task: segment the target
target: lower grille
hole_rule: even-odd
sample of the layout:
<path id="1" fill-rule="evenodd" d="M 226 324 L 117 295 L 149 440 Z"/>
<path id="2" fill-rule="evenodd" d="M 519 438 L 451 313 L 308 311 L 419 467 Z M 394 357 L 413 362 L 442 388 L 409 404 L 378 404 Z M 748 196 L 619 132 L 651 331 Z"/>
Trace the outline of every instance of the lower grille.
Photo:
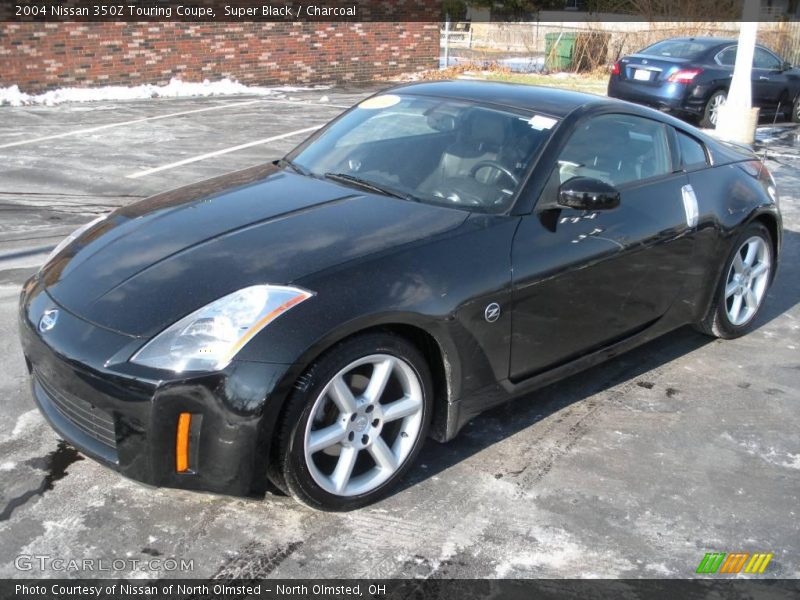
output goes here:
<path id="1" fill-rule="evenodd" d="M 94 439 L 111 448 L 116 450 L 116 441 L 114 423 L 112 416 L 88 402 L 74 395 L 60 391 L 51 384 L 38 372 L 34 370 L 34 375 L 42 389 L 47 395 L 53 406 L 62 416 L 76 427 Z"/>

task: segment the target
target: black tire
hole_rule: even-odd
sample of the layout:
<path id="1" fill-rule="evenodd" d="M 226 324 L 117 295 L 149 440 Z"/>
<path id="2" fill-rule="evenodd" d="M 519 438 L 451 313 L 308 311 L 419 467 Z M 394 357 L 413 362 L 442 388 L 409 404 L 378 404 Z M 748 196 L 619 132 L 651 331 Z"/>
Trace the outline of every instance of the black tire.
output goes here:
<path id="1" fill-rule="evenodd" d="M 727 92 L 724 90 L 718 90 L 710 96 L 704 108 L 704 110 L 699 122 L 699 125 L 704 128 L 714 128 L 715 124 L 712 120 L 712 115 L 713 107 L 720 97 L 727 100 Z"/>
<path id="2" fill-rule="evenodd" d="M 389 333 L 369 333 L 345 340 L 328 350 L 310 366 L 301 378 L 287 401 L 278 427 L 275 443 L 275 459 L 268 469 L 268 476 L 274 485 L 308 507 L 326 511 L 348 511 L 370 504 L 385 496 L 411 466 L 420 452 L 428 433 L 431 419 L 433 399 L 433 389 L 429 367 L 420 351 L 404 338 Z M 344 369 L 359 359 L 376 354 L 389 355 L 404 362 L 416 375 L 422 391 L 422 420 L 411 450 L 397 469 L 387 480 L 374 489 L 362 494 L 344 496 L 329 492 L 315 481 L 305 457 L 305 443 L 306 429 L 316 401 L 327 385 Z"/>
<path id="3" fill-rule="evenodd" d="M 800 93 L 794 100 L 793 106 L 790 117 L 791 122 L 796 123 L 800 123 Z"/>
<path id="4" fill-rule="evenodd" d="M 790 122 L 792 119 L 794 108 L 794 99 L 790 97 L 788 91 L 784 90 L 779 97 L 778 106 L 779 112 L 777 112 L 776 116 L 781 116 L 785 121 Z"/>
<path id="5" fill-rule="evenodd" d="M 726 260 L 709 309 L 703 320 L 695 324 L 695 328 L 701 332 L 714 337 L 725 339 L 732 339 L 742 336 L 752 330 L 766 298 L 768 289 L 772 282 L 775 264 L 772 237 L 767 228 L 760 223 L 751 223 L 735 241 Z M 729 317 L 725 292 L 732 263 L 745 241 L 756 236 L 762 238 L 769 254 L 769 269 L 766 289 L 755 313 L 744 323 L 737 325 L 733 323 Z"/>

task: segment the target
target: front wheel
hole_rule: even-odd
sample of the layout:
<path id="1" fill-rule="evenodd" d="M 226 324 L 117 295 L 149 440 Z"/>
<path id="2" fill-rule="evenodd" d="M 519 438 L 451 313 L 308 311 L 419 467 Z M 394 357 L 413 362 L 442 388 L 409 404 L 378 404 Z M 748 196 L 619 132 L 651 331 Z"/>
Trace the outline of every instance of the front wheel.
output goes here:
<path id="1" fill-rule="evenodd" d="M 727 92 L 720 90 L 711 95 L 705 106 L 703 114 L 700 120 L 700 126 L 706 128 L 714 128 L 718 121 L 720 110 L 727 100 Z"/>
<path id="2" fill-rule="evenodd" d="M 730 339 L 743 335 L 750 330 L 766 296 L 772 277 L 774 261 L 771 236 L 766 228 L 757 222 L 747 227 L 735 244 L 734 248 L 726 262 L 721 280 L 708 314 L 697 326 L 701 331 L 719 338 Z"/>
<path id="3" fill-rule="evenodd" d="M 278 461 L 269 472 L 272 482 L 304 504 L 319 510 L 351 510 L 371 503 L 385 495 L 411 465 L 422 447 L 431 419 L 432 387 L 429 369 L 421 353 L 403 338 L 387 334 L 367 334 L 346 341 L 333 348 L 312 365 L 288 401 L 278 439 Z"/>

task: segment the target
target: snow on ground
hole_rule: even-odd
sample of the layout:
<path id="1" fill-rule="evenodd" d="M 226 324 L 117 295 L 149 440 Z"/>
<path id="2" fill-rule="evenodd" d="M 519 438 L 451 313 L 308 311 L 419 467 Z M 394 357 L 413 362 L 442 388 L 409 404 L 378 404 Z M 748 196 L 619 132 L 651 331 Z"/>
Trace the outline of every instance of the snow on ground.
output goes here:
<path id="1" fill-rule="evenodd" d="M 267 96 L 307 90 L 329 89 L 330 86 L 297 87 L 285 86 L 272 87 L 248 86 L 227 78 L 213 82 L 206 80 L 200 83 L 194 82 L 186 82 L 173 78 L 167 85 L 146 84 L 137 86 L 110 86 L 83 88 L 61 88 L 36 95 L 32 95 L 22 92 L 17 85 L 6 87 L 0 87 L 0 105 L 20 106 L 37 104 L 51 106 L 67 102 L 87 102 L 109 100 L 131 100 L 161 97 L 165 98 L 221 96 L 244 94 Z"/>
<path id="2" fill-rule="evenodd" d="M 20 415 L 11 434 L 11 438 L 16 438 L 26 431 L 30 429 L 35 425 L 40 422 L 41 417 L 40 416 L 39 411 L 34 409 L 26 412 Z"/>

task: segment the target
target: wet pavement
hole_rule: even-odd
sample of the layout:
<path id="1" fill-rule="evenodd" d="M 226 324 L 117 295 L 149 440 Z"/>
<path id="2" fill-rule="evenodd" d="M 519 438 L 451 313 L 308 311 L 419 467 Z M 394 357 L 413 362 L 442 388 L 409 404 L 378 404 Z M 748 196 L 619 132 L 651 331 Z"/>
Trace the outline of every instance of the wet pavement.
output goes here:
<path id="1" fill-rule="evenodd" d="M 19 288 L 61 236 L 97 214 L 169 188 L 277 158 L 308 134 L 285 135 L 325 122 L 371 91 L 363 89 L 296 92 L 279 99 L 219 98 L 144 101 L 0 109 L 0 340 L 0 395 L 4 407 L 0 417 L 0 577 L 48 576 L 447 577 L 691 577 L 706 552 L 758 551 L 775 553 L 765 577 L 800 577 L 800 410 L 800 130 L 784 125 L 760 129 L 759 138 L 778 183 L 786 228 L 781 268 L 755 332 L 732 342 L 714 341 L 685 328 L 616 359 L 474 419 L 451 444 L 427 443 L 417 465 L 389 499 L 347 515 L 315 513 L 282 496 L 248 499 L 143 487 L 81 456 L 62 443 L 34 408 L 16 332 L 15 312 Z M 119 570 L 67 572 L 18 559 L 45 555 L 62 559 L 128 560 Z M 193 561 L 184 570 L 165 570 L 169 557 Z M 183 160 L 185 164 L 142 174 Z"/>

